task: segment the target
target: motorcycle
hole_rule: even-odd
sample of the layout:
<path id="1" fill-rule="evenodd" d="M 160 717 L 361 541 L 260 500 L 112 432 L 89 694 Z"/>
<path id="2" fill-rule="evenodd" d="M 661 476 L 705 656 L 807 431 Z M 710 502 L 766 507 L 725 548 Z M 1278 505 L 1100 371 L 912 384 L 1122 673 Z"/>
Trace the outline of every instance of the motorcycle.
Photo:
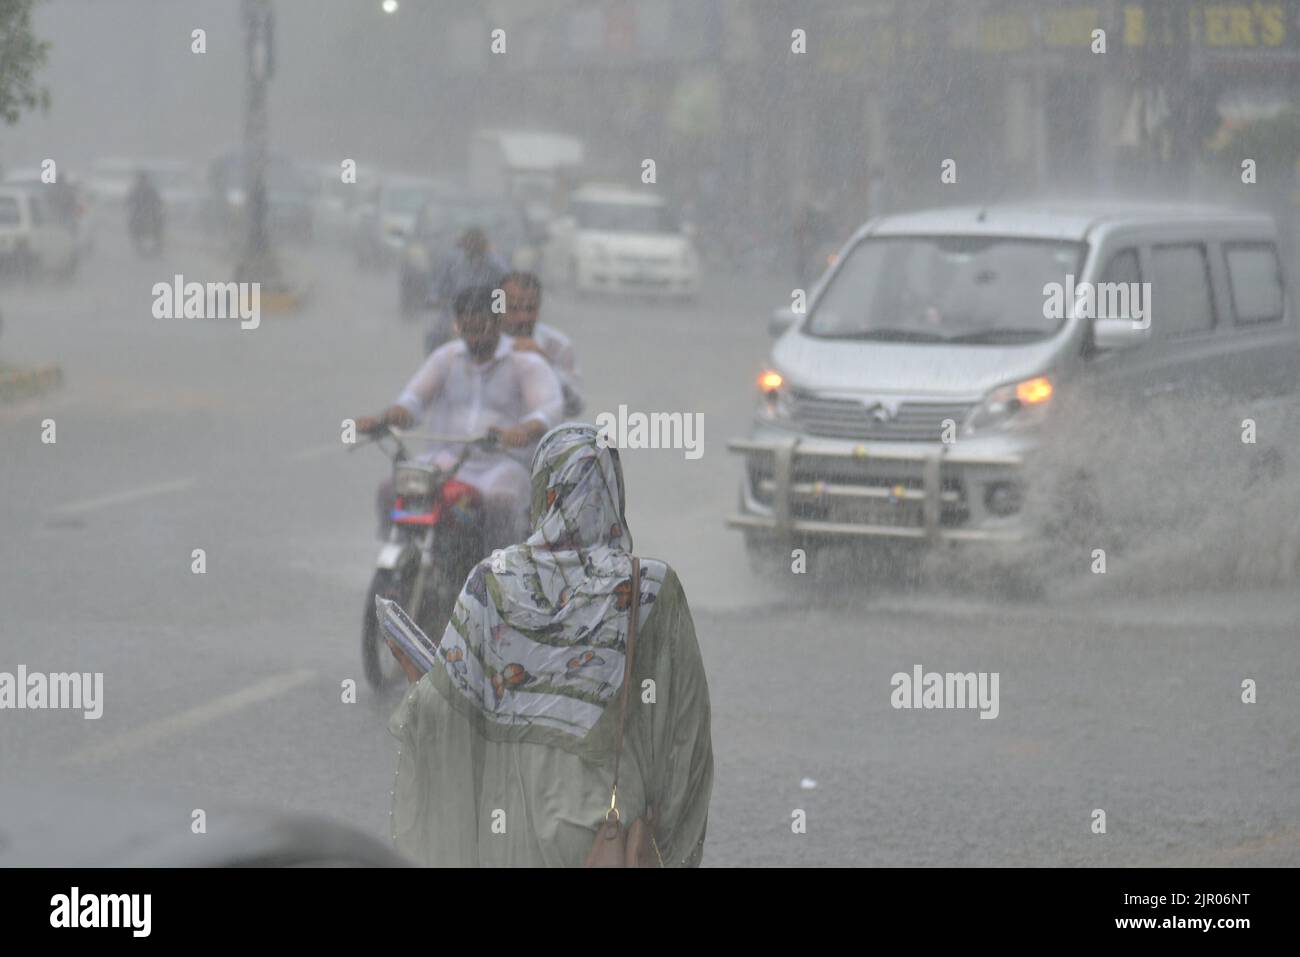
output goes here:
<path id="1" fill-rule="evenodd" d="M 363 610 L 362 659 L 366 680 L 375 691 L 383 691 L 403 678 L 399 664 L 386 647 L 374 612 L 377 595 L 397 602 L 431 639 L 439 640 L 467 576 L 482 554 L 482 495 L 474 486 L 456 480 L 456 474 L 474 449 L 494 450 L 498 445 L 495 433 L 475 438 L 451 438 L 404 431 L 385 426 L 373 440 L 392 460 L 393 499 L 386 539 L 381 549 Z M 413 461 L 403 439 L 415 438 L 464 446 L 450 469 Z"/>

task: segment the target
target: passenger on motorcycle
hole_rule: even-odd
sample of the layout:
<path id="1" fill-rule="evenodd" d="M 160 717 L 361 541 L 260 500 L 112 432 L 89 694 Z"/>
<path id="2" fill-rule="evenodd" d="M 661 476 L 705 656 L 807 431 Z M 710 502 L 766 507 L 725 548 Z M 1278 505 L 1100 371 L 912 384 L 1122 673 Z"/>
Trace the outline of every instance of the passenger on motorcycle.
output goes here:
<path id="1" fill-rule="evenodd" d="M 386 426 L 408 428 L 422 415 L 430 433 L 471 437 L 494 431 L 502 448 L 498 451 L 474 450 L 456 475 L 459 480 L 477 488 L 483 496 L 484 516 L 483 541 L 487 552 L 521 541 L 528 531 L 529 469 L 532 452 L 540 436 L 561 421 L 564 402 L 560 383 L 544 358 L 528 351 L 514 351 L 513 340 L 500 334 L 501 316 L 493 311 L 494 289 L 482 286 L 463 290 L 454 301 L 455 327 L 459 337 L 434 351 L 408 383 L 395 404 L 380 415 L 357 419 L 357 431 L 370 434 Z M 462 447 L 443 445 L 432 448 L 423 459 L 443 468 L 451 467 Z M 387 523 L 393 500 L 391 483 L 384 483 L 379 496 L 381 526 Z"/>
<path id="2" fill-rule="evenodd" d="M 546 359 L 560 380 L 564 395 L 564 415 L 568 418 L 577 418 L 583 411 L 585 404 L 580 373 L 577 366 L 576 355 L 570 339 L 556 328 L 539 320 L 542 297 L 542 284 L 538 276 L 531 272 L 517 271 L 506 275 L 502 283 L 506 308 L 503 324 L 503 332 L 514 340 L 514 348 L 518 351 L 532 351 Z"/>
<path id="3" fill-rule="evenodd" d="M 425 344 L 426 352 L 432 352 L 454 338 L 453 319 L 453 307 L 457 296 L 464 290 L 478 286 L 498 288 L 509 267 L 501 257 L 492 251 L 487 235 L 480 227 L 471 227 L 463 232 L 457 241 L 456 247 L 439 265 L 430 285 L 430 301 L 434 308 L 433 324 L 426 335 Z"/>

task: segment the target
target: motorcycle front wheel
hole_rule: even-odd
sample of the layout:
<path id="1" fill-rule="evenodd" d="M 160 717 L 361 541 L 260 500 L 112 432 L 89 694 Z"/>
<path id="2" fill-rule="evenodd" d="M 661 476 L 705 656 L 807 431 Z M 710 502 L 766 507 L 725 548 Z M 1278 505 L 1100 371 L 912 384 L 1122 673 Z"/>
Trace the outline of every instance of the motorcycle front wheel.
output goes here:
<path id="1" fill-rule="evenodd" d="M 401 667 L 389 649 L 380 630 L 375 610 L 375 596 L 395 601 L 405 609 L 409 607 L 414 578 L 415 567 L 413 562 L 405 569 L 380 569 L 376 571 L 369 589 L 363 611 L 362 660 L 365 677 L 371 688 L 378 692 L 383 692 L 397 685 L 404 677 Z"/>

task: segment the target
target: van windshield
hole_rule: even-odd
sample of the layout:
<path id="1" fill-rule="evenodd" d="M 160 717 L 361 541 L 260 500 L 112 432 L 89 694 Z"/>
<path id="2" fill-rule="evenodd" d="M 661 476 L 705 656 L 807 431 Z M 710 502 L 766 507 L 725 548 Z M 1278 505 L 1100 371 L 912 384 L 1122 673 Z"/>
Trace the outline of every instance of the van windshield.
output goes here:
<path id="1" fill-rule="evenodd" d="M 1027 342 L 1048 338 L 1060 328 L 1064 319 L 1045 317 L 1044 285 L 1054 282 L 1065 285 L 1067 275 L 1079 275 L 1086 250 L 1086 244 L 1004 237 L 904 236 L 863 239 L 852 249 L 819 298 L 804 330 L 812 336 L 889 341 L 1001 344 Z"/>

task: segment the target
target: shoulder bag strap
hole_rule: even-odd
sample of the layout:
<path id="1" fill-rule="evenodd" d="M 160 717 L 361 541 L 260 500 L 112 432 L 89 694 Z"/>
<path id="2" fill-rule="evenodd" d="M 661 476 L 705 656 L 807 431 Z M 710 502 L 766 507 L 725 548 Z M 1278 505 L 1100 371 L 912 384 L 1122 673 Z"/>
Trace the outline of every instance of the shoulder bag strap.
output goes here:
<path id="1" fill-rule="evenodd" d="M 627 710 L 629 687 L 634 669 L 636 640 L 638 628 L 640 599 L 640 570 L 639 559 L 633 555 L 632 561 L 631 584 L 632 593 L 630 605 L 625 660 L 625 671 L 622 687 L 619 719 L 615 747 L 613 782 L 611 792 L 610 812 L 619 817 L 616 805 L 619 769 Z"/>

